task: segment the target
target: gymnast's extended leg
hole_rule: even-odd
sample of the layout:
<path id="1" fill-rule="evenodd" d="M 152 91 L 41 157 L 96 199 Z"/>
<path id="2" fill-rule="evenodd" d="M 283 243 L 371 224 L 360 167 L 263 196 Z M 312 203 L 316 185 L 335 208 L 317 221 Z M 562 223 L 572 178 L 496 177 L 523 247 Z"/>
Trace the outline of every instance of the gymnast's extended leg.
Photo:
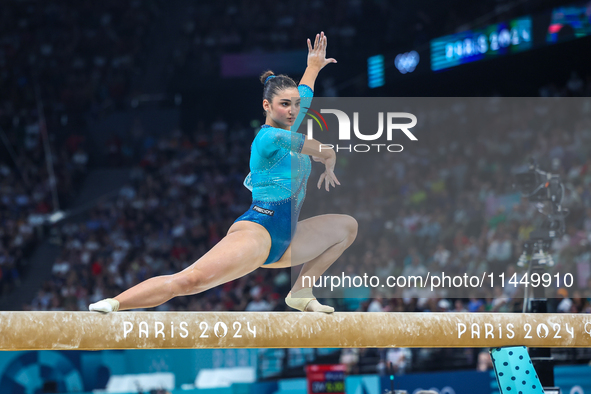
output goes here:
<path id="1" fill-rule="evenodd" d="M 294 309 L 310 311 L 333 312 L 334 308 L 322 305 L 314 298 L 311 287 L 303 287 L 302 276 L 320 277 L 353 242 L 356 238 L 358 225 L 355 219 L 348 215 L 328 214 L 317 216 L 298 222 L 295 235 L 289 247 L 277 263 L 262 266 L 266 268 L 283 268 L 304 264 L 300 273 L 290 293 L 286 299 L 286 303 Z"/>
<path id="2" fill-rule="evenodd" d="M 175 297 L 196 294 L 219 285 L 243 276 L 253 271 L 262 265 L 268 256 L 271 245 L 271 239 L 266 229 L 257 223 L 242 221 L 233 224 L 224 238 L 192 265 L 177 274 L 153 277 L 125 291 L 113 299 L 103 300 L 91 305 L 90 309 L 105 312 L 130 309 L 155 307 Z"/>

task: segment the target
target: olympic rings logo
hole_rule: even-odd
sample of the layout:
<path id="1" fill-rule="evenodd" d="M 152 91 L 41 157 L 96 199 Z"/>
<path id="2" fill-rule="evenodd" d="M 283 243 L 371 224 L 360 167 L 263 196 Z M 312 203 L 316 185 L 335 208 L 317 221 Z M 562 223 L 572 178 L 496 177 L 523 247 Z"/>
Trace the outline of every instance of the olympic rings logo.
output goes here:
<path id="1" fill-rule="evenodd" d="M 414 71 L 417 66 L 419 62 L 420 58 L 419 54 L 413 50 L 413 51 L 397 55 L 394 62 L 397 69 L 403 74 L 409 73 Z"/>

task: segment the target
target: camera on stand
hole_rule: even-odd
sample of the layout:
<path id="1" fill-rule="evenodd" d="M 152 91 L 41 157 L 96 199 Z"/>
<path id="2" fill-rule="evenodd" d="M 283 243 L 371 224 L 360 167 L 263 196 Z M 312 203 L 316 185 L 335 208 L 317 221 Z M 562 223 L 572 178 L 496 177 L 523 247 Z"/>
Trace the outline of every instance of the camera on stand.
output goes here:
<path id="1" fill-rule="evenodd" d="M 537 273 L 541 276 L 547 268 L 555 265 L 550 252 L 551 245 L 553 240 L 562 237 L 565 233 L 565 219 L 569 212 L 561 206 L 564 195 L 564 187 L 559 175 L 549 173 L 540 170 L 534 159 L 531 159 L 528 171 L 516 174 L 514 187 L 520 191 L 546 218 L 540 227 L 535 229 L 530 233 L 529 238 L 523 245 L 523 251 L 517 263 L 518 267 L 527 267 L 527 278 L 531 278 L 533 273 Z M 530 348 L 529 352 L 535 369 L 546 392 L 560 392 L 554 385 L 554 362 L 549 348 Z M 529 286 L 525 286 L 523 312 L 542 313 L 547 313 L 547 299 L 543 286 L 533 287 L 531 298 Z"/>

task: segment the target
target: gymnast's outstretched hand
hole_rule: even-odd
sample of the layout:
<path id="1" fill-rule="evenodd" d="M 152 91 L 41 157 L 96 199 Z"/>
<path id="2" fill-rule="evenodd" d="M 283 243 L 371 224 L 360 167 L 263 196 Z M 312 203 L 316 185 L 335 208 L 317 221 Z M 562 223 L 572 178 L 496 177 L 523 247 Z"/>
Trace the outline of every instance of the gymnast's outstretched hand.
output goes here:
<path id="1" fill-rule="evenodd" d="M 331 63 L 337 63 L 336 59 L 332 58 L 326 58 L 327 37 L 325 36 L 324 32 L 320 32 L 322 33 L 316 35 L 313 47 L 310 39 L 307 39 L 308 51 L 307 66 L 320 70 L 328 64 Z"/>
<path id="2" fill-rule="evenodd" d="M 330 186 L 335 187 L 340 184 L 335 174 L 334 175 L 334 170 L 336 162 L 336 155 L 332 155 L 328 158 L 323 158 L 315 156 L 312 156 L 313 160 L 319 162 L 323 163 L 325 166 L 325 171 L 321 175 L 318 182 L 317 187 L 320 188 L 324 180 L 326 191 L 329 191 Z"/>

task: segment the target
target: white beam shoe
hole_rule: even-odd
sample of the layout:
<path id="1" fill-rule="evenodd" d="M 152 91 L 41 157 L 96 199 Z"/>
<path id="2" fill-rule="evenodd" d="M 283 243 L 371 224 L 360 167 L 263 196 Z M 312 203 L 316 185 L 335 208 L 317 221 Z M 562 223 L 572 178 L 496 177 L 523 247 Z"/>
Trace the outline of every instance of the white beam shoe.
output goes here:
<path id="1" fill-rule="evenodd" d="M 297 310 L 307 312 L 312 312 L 333 313 L 335 308 L 320 304 L 313 295 L 311 288 L 303 288 L 292 295 L 290 292 L 285 299 L 286 304 L 290 307 Z"/>
<path id="2" fill-rule="evenodd" d="M 97 302 L 90 305 L 89 308 L 90 311 L 95 311 L 108 313 L 111 312 L 117 312 L 119 309 L 119 301 L 116 300 L 111 298 L 109 298 Z"/>

